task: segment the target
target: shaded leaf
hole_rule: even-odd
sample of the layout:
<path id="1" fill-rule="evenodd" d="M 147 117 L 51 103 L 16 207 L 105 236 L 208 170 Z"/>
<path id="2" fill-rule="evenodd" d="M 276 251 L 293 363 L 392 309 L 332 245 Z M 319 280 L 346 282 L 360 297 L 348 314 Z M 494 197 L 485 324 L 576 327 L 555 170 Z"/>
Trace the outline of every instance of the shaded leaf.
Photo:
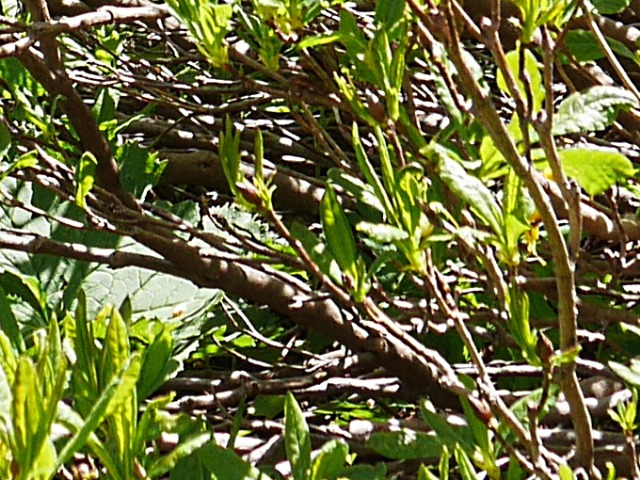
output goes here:
<path id="1" fill-rule="evenodd" d="M 440 457 L 442 450 L 442 443 L 436 435 L 405 429 L 395 432 L 379 432 L 373 433 L 367 442 L 367 447 L 384 457 L 396 460 L 423 459 L 435 459 Z"/>

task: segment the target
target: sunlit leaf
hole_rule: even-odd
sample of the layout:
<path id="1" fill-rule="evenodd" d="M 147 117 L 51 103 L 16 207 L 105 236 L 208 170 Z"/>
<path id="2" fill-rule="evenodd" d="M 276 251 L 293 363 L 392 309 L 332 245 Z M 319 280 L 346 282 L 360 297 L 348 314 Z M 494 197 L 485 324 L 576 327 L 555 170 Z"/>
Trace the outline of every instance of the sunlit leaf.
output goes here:
<path id="1" fill-rule="evenodd" d="M 602 130 L 608 126 L 614 121 L 619 110 L 639 106 L 638 101 L 630 91 L 618 87 L 606 86 L 594 86 L 585 91 L 572 94 L 561 102 L 554 117 L 553 130 L 553 135 L 561 135 Z"/>
<path id="2" fill-rule="evenodd" d="M 618 183 L 623 183 L 635 174 L 635 170 L 630 160 L 624 155 L 618 152 L 609 150 L 598 150 L 587 148 L 562 149 L 559 153 L 565 173 L 571 178 L 575 179 L 589 195 L 594 196 L 605 192 Z"/>
<path id="3" fill-rule="evenodd" d="M 95 157 L 92 153 L 87 151 L 82 156 L 79 161 L 76 171 L 76 189 L 75 196 L 76 204 L 81 207 L 84 207 L 86 203 L 86 198 L 92 189 L 96 180 L 97 161 Z"/>
<path id="4" fill-rule="evenodd" d="M 437 159 L 439 176 L 448 187 L 452 191 L 462 199 L 467 202 L 487 226 L 488 225 L 497 236 L 502 234 L 501 220 L 502 216 L 501 210 L 491 190 L 487 187 L 476 177 L 468 173 L 460 163 L 450 157 L 446 150 L 435 146 L 434 151 Z"/>
<path id="5" fill-rule="evenodd" d="M 307 480 L 311 464 L 311 446 L 309 429 L 305 419 L 299 406 L 292 394 L 288 392 L 285 398 L 285 445 L 288 459 L 291 464 L 293 480 Z"/>
<path id="6" fill-rule="evenodd" d="M 332 440 L 327 442 L 321 447 L 320 451 L 313 461 L 311 468 L 310 480 L 320 480 L 334 477 L 339 472 L 343 469 L 348 455 L 348 444 L 336 440 Z"/>
<path id="7" fill-rule="evenodd" d="M 353 234 L 348 220 L 339 202 L 336 193 L 330 185 L 326 190 L 321 203 L 321 218 L 324 234 L 327 242 L 328 248 L 340 267 L 342 271 L 354 277 L 356 276 L 356 262 L 357 254 Z"/>
<path id="8" fill-rule="evenodd" d="M 527 99 L 527 93 L 530 93 L 533 101 L 532 109 L 535 113 L 540 110 L 545 97 L 545 92 L 542 80 L 542 76 L 535 56 L 530 50 L 512 50 L 506 54 L 506 58 L 507 64 L 514 78 L 522 98 Z M 510 95 L 508 86 L 502 71 L 499 70 L 497 76 L 497 83 L 499 88 L 504 92 Z M 524 72 L 528 80 L 527 84 L 522 80 L 521 63 L 521 54 L 524 58 Z"/>

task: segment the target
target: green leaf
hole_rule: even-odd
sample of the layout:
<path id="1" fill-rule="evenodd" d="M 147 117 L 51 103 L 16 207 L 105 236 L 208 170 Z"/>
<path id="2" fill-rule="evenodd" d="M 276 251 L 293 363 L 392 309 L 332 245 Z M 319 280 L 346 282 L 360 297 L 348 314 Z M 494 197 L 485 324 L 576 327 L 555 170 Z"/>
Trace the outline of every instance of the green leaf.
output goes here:
<path id="1" fill-rule="evenodd" d="M 68 461 L 74 453 L 84 446 L 90 436 L 104 420 L 119 408 L 122 404 L 130 399 L 135 390 L 136 383 L 139 377 L 141 362 L 140 355 L 134 354 L 123 366 L 121 370 L 112 377 L 110 383 L 104 388 L 96 402 L 93 405 L 82 426 L 65 445 L 60 454 L 58 460 L 58 466 L 62 465 Z"/>
<path id="2" fill-rule="evenodd" d="M 34 459 L 38 455 L 41 445 L 36 444 L 36 438 L 44 413 L 40 388 L 33 362 L 27 356 L 21 356 L 18 360 L 17 369 L 15 375 L 15 381 L 12 387 L 12 415 L 15 446 L 14 457 L 18 464 L 24 478 L 28 478 L 28 474 L 34 466 Z"/>
<path id="3" fill-rule="evenodd" d="M 528 294 L 516 286 L 513 285 L 509 288 L 507 301 L 509 313 L 509 322 L 510 332 L 518 345 L 522 350 L 524 356 L 530 363 L 536 365 L 540 363 L 536 351 L 537 337 L 530 325 L 530 306 Z"/>
<path id="4" fill-rule="evenodd" d="M 362 180 L 344 171 L 337 168 L 332 168 L 327 172 L 327 177 L 330 183 L 341 187 L 346 192 L 352 195 L 357 200 L 359 213 L 368 218 L 380 218 L 380 214 L 385 214 L 384 208 L 378 198 L 374 193 L 374 189 L 371 185 L 366 183 Z"/>
<path id="5" fill-rule="evenodd" d="M 558 471 L 559 476 L 560 480 L 573 480 L 576 478 L 575 477 L 572 470 L 568 465 L 564 464 L 562 465 L 561 465 Z"/>
<path id="6" fill-rule="evenodd" d="M 611 361 L 609 363 L 610 368 L 625 381 L 633 386 L 640 387 L 640 362 L 636 360 L 632 360 L 631 368 L 617 362 Z"/>
<path id="7" fill-rule="evenodd" d="M 606 57 L 606 53 L 601 47 L 593 33 L 587 30 L 579 29 L 573 29 L 568 31 L 565 39 L 565 43 L 569 51 L 575 58 L 578 62 L 586 62 L 598 60 Z M 638 61 L 633 51 L 622 42 L 611 37 L 605 36 L 605 39 L 608 45 L 614 53 L 632 61 Z"/>
<path id="8" fill-rule="evenodd" d="M 177 464 L 181 460 L 190 456 L 199 450 L 210 441 L 212 436 L 210 432 L 198 433 L 189 437 L 182 439 L 172 451 L 162 457 L 149 468 L 147 473 L 150 478 L 158 477 L 172 470 Z"/>
<path id="9" fill-rule="evenodd" d="M 452 448 L 457 444 L 462 445 L 465 450 L 471 455 L 475 447 L 471 433 L 468 427 L 465 428 L 451 425 L 440 414 L 436 412 L 435 408 L 431 402 L 427 400 L 423 400 L 420 404 L 420 411 L 427 425 L 434 430 L 441 444 Z"/>
<path id="10" fill-rule="evenodd" d="M 615 120 L 618 110 L 633 107 L 638 107 L 639 103 L 633 94 L 627 90 L 618 87 L 606 86 L 594 86 L 583 92 L 577 92 L 570 95 L 560 104 L 554 117 L 553 135 L 564 135 L 572 133 L 588 132 L 601 130 L 609 126 Z"/>
<path id="11" fill-rule="evenodd" d="M 294 222 L 290 230 L 292 237 L 299 241 L 311 258 L 318 266 L 321 272 L 329 276 L 336 281 L 341 281 L 341 273 L 338 265 L 325 244 L 304 225 L 298 222 Z"/>
<path id="12" fill-rule="evenodd" d="M 495 460 L 493 446 L 490 433 L 487 424 L 478 418 L 472 408 L 468 399 L 462 396 L 460 400 L 466 420 L 469 426 L 475 442 L 485 460 L 490 460 L 494 469 L 499 470 L 495 465 Z M 475 382 L 466 376 L 460 379 L 466 387 L 472 390 L 476 388 Z M 492 474 L 489 478 L 494 478 Z"/>
<path id="13" fill-rule="evenodd" d="M 257 395 L 253 402 L 253 408 L 252 415 L 260 417 L 264 417 L 268 419 L 272 419 L 276 416 L 283 412 L 285 399 L 285 395 Z"/>
<path id="14" fill-rule="evenodd" d="M 385 463 L 380 463 L 374 466 L 372 465 L 358 465 L 346 468 L 338 473 L 334 478 L 341 480 L 386 480 L 387 474 Z"/>
<path id="15" fill-rule="evenodd" d="M 333 43 L 342 39 L 343 35 L 340 33 L 331 33 L 333 34 L 319 35 L 315 35 L 306 37 L 301 41 L 296 46 L 301 49 L 306 48 L 310 48 L 328 44 Z"/>
<path id="16" fill-rule="evenodd" d="M 143 363 L 140 378 L 138 385 L 138 399 L 144 400 L 159 388 L 164 382 L 170 372 L 169 366 L 173 351 L 173 339 L 169 330 L 163 325 L 160 332 L 155 337 L 152 342 L 144 352 Z"/>
<path id="17" fill-rule="evenodd" d="M 459 445 L 456 445 L 454 449 L 454 456 L 460 472 L 460 474 L 463 480 L 477 480 L 477 474 L 467 452 Z"/>
<path id="18" fill-rule="evenodd" d="M 288 392 L 285 399 L 285 445 L 288 459 L 291 465 L 293 480 L 307 480 L 308 478 L 311 461 L 311 446 L 309 429 L 299 406 L 292 394 Z"/>
<path id="19" fill-rule="evenodd" d="M 533 100 L 532 111 L 537 112 L 541 110 L 545 95 L 545 90 L 543 85 L 542 78 L 536 57 L 530 50 L 514 50 L 506 53 L 507 64 L 515 79 L 520 94 L 525 100 L 527 97 L 527 92 L 530 92 Z M 499 70 L 497 76 L 497 84 L 500 89 L 507 94 L 511 95 L 506 83 L 503 73 Z M 525 72 L 529 80 L 528 85 L 523 82 L 521 78 L 520 65 L 520 55 L 524 55 L 524 62 Z"/>
<path id="20" fill-rule="evenodd" d="M 374 19 L 376 23 L 383 25 L 387 32 L 389 32 L 393 26 L 403 18 L 406 6 L 406 0 L 380 0 L 376 2 L 375 15 Z"/>
<path id="21" fill-rule="evenodd" d="M 138 198 L 144 199 L 151 188 L 157 184 L 167 164 L 167 161 L 160 161 L 158 152 L 152 152 L 150 149 L 144 148 L 137 143 L 127 141 L 119 148 L 116 156 L 121 169 L 121 180 L 124 187 Z"/>
<path id="22" fill-rule="evenodd" d="M 100 88 L 97 93 L 95 103 L 92 109 L 92 111 L 99 126 L 104 122 L 108 122 L 114 119 L 117 109 L 118 102 L 120 97 L 120 90 L 113 88 Z"/>
<path id="23" fill-rule="evenodd" d="M 348 452 L 348 445 L 342 442 L 336 440 L 332 440 L 325 443 L 321 448 L 318 454 L 314 460 L 311 469 L 310 480 L 320 480 L 332 478 L 343 469 L 347 460 Z"/>
<path id="24" fill-rule="evenodd" d="M 367 447 L 389 459 L 400 460 L 439 458 L 442 451 L 442 443 L 436 435 L 419 432 L 408 429 L 403 429 L 399 431 L 389 432 L 377 432 L 372 434 L 367 442 Z"/>
<path id="25" fill-rule="evenodd" d="M 445 445 L 443 448 L 442 454 L 439 461 L 438 465 L 438 469 L 440 480 L 448 480 L 449 476 L 449 469 L 450 459 L 451 455 L 449 450 Z"/>
<path id="26" fill-rule="evenodd" d="M 391 243 L 409 238 L 409 235 L 406 231 L 391 225 L 383 224 L 378 224 L 364 221 L 358 223 L 356 226 L 356 230 L 365 234 L 375 241 L 384 244 Z"/>
<path id="27" fill-rule="evenodd" d="M 4 160 L 12 144 L 10 133 L 4 123 L 0 123 L 0 160 Z"/>
<path id="28" fill-rule="evenodd" d="M 592 0 L 592 4 L 601 15 L 605 15 L 616 14 L 621 12 L 628 8 L 632 0 Z"/>
<path id="29" fill-rule="evenodd" d="M 129 341 L 128 329 L 122 317 L 117 310 L 111 307 L 107 307 L 110 311 L 110 319 L 107 328 L 102 358 L 100 367 L 101 377 L 101 384 L 104 385 L 108 384 L 113 376 L 119 372 L 124 364 L 128 361 L 131 353 Z"/>
<path id="30" fill-rule="evenodd" d="M 233 128 L 233 122 L 228 116 L 225 120 L 225 130 L 220 132 L 219 137 L 218 153 L 223 170 L 231 191 L 237 199 L 242 198 L 237 186 L 244 178 L 240 169 L 241 157 L 239 149 L 240 139 L 241 133 Z"/>
<path id="31" fill-rule="evenodd" d="M 43 324 L 49 319 L 43 292 L 40 289 L 37 278 L 21 275 L 8 271 L 2 271 L 0 274 L 0 285 L 4 290 L 6 295 L 14 295 L 26 302 L 36 313 L 40 315 Z"/>
<path id="32" fill-rule="evenodd" d="M 502 236 L 502 213 L 492 191 L 487 187 L 477 178 L 469 174 L 460 163 L 450 157 L 448 152 L 442 147 L 435 145 L 432 150 L 437 159 L 438 171 L 439 176 L 448 187 L 452 191 L 463 200 L 467 202 L 484 223 L 490 227 L 496 235 Z"/>
<path id="33" fill-rule="evenodd" d="M 394 218 L 394 214 L 390 199 L 381 180 L 367 156 L 360 138 L 357 124 L 354 122 L 352 129 L 352 136 L 353 144 L 359 168 L 366 182 L 373 190 L 375 196 L 382 206 L 385 214 L 390 219 Z"/>
<path id="34" fill-rule="evenodd" d="M 210 442 L 198 451 L 198 457 L 212 475 L 212 480 L 270 480 L 269 476 L 261 472 L 256 468 L 245 462 L 236 454 L 233 451 L 222 448 Z"/>
<path id="35" fill-rule="evenodd" d="M 603 193 L 618 183 L 622 183 L 635 175 L 635 170 L 630 160 L 622 154 L 614 151 L 606 150 L 598 150 L 586 148 L 562 149 L 559 154 L 565 172 L 567 176 L 576 180 L 589 195 L 594 196 Z"/>
<path id="36" fill-rule="evenodd" d="M 356 264 L 357 255 L 355 242 L 349 222 L 338 200 L 336 193 L 332 187 L 328 186 L 322 199 L 321 204 L 321 219 L 323 230 L 329 250 L 344 273 L 350 275 L 355 280 L 357 275 Z"/>
<path id="37" fill-rule="evenodd" d="M 233 6 L 229 4 L 216 4 L 212 2 L 192 2 L 188 0 L 168 0 L 167 3 L 188 28 L 191 34 L 198 42 L 198 47 L 215 67 L 224 67 L 228 62 L 228 50 L 224 42 L 224 38 L 230 29 L 233 12 Z"/>
<path id="38" fill-rule="evenodd" d="M 95 157 L 92 153 L 87 151 L 83 153 L 76 168 L 76 185 L 75 198 L 76 204 L 82 208 L 86 207 L 86 197 L 90 192 L 94 185 L 97 165 L 97 161 Z"/>
<path id="39" fill-rule="evenodd" d="M 25 344 L 17 320 L 10 306 L 9 301 L 3 288 L 0 285 L 0 328 L 7 336 L 19 353 L 25 350 Z"/>
<path id="40" fill-rule="evenodd" d="M 432 473 L 425 465 L 420 465 L 419 471 L 418 472 L 418 476 L 417 480 L 439 480 L 437 476 Z"/>
<path id="41" fill-rule="evenodd" d="M 4 331 L 0 330 L 0 365 L 5 373 L 5 374 L 10 385 L 15 381 L 15 372 L 17 368 L 18 359 L 18 355 L 8 336 L 6 335 Z"/>

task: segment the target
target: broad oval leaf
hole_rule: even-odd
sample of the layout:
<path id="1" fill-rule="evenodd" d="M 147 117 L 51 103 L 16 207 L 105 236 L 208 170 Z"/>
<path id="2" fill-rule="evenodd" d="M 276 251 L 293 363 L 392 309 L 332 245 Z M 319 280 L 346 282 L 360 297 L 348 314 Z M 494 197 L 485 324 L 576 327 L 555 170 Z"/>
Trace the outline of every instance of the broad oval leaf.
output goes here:
<path id="1" fill-rule="evenodd" d="M 622 88 L 609 86 L 595 86 L 583 92 L 578 92 L 569 96 L 560 104 L 554 117 L 553 134 L 558 135 L 601 130 L 612 124 L 619 109 L 639 106 L 639 102 L 631 92 Z"/>
<path id="2" fill-rule="evenodd" d="M 593 196 L 603 193 L 617 183 L 625 181 L 636 173 L 630 160 L 622 154 L 611 150 L 598 150 L 585 148 L 563 149 L 559 153 L 565 173 L 571 178 L 575 179 L 589 195 Z"/>

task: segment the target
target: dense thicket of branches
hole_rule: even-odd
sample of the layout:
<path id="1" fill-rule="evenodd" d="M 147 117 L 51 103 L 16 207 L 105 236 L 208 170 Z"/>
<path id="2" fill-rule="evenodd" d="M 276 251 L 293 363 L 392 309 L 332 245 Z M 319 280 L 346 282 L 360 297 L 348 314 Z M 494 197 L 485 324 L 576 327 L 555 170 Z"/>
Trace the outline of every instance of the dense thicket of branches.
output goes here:
<path id="1" fill-rule="evenodd" d="M 332 438 L 347 443 L 361 465 L 385 462 L 383 470 L 362 470 L 366 478 L 416 478 L 420 464 L 435 466 L 453 450 L 452 475 L 475 479 L 469 468 L 493 478 L 556 478 L 565 465 L 594 479 L 613 461 L 618 475 L 639 476 L 634 434 L 637 370 L 624 368 L 640 350 L 637 279 L 640 232 L 636 170 L 640 157 L 639 2 L 575 2 L 423 1 L 333 2 L 281 0 L 225 3 L 120 1 L 51 2 L 31 0 L 21 5 L 4 1 L 0 32 L 0 153 L 2 159 L 0 316 L 8 341 L 1 365 L 11 386 L 10 347 L 27 357 L 40 329 L 60 321 L 63 338 L 77 346 L 85 290 L 92 315 L 107 303 L 133 297 L 120 309 L 132 332 L 132 344 L 156 341 L 134 321 L 159 317 L 177 363 L 159 369 L 160 381 L 133 401 L 135 413 L 154 390 L 177 393 L 157 409 L 190 418 L 190 432 L 208 431 L 207 424 L 229 433 L 245 460 L 275 475 L 287 471 L 281 439 L 283 395 L 291 391 L 308 414 L 314 448 Z M 169 472 L 176 479 L 196 463 L 200 478 L 212 478 L 205 461 L 176 446 L 167 426 L 164 436 L 148 436 L 148 458 L 130 456 L 139 478 Z M 84 461 L 97 473 L 112 472 L 102 456 L 86 446 Z M 177 450 L 181 461 L 162 469 L 148 459 Z M 85 416 L 77 382 L 72 379 L 67 404 Z M 6 471 L 19 463 L 5 431 Z M 95 337 L 109 343 L 102 316 Z M 453 427 L 436 420 L 447 417 L 468 427 Z M 410 438 L 413 430 L 440 435 Z M 95 424 L 97 439 L 108 430 Z M 235 440 L 239 428 L 252 434 Z"/>

